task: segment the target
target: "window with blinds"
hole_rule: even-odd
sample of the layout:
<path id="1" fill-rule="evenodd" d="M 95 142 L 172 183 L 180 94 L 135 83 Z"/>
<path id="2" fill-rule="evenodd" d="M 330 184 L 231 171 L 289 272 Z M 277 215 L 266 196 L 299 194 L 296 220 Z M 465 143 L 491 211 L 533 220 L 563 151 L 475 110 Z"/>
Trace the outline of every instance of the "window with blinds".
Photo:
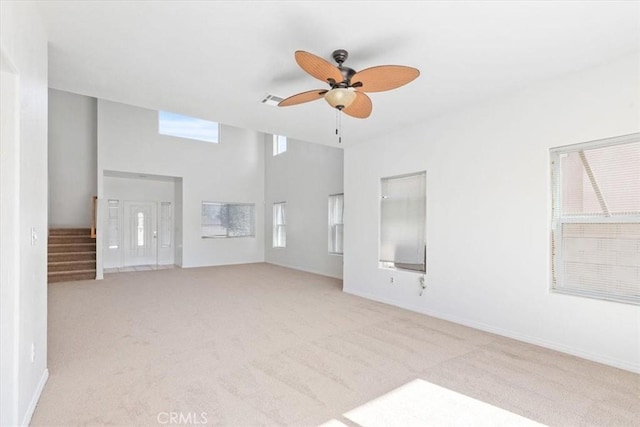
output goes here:
<path id="1" fill-rule="evenodd" d="M 220 238 L 243 237 L 251 237 L 255 236 L 255 222 L 254 215 L 255 205 L 246 203 L 203 202 L 202 201 L 201 222 L 201 232 L 203 238 Z"/>
<path id="2" fill-rule="evenodd" d="M 329 253 L 332 254 L 343 255 L 343 224 L 344 202 L 344 198 L 343 194 L 337 194 L 335 195 L 330 195 L 329 198 L 328 228 L 329 232 Z"/>
<path id="3" fill-rule="evenodd" d="M 426 251 L 425 244 L 426 214 L 426 171 L 414 174 L 385 178 L 381 180 L 380 226 L 380 266 L 384 268 L 392 268 L 422 272 L 426 272 Z"/>
<path id="4" fill-rule="evenodd" d="M 282 248 L 286 247 L 286 202 L 279 202 L 273 204 L 273 248 L 282 247 Z"/>
<path id="5" fill-rule="evenodd" d="M 552 244 L 552 268 L 551 289 L 556 292 L 627 303 L 640 304 L 640 133 L 621 137 L 558 148 L 551 150 L 553 193 Z"/>

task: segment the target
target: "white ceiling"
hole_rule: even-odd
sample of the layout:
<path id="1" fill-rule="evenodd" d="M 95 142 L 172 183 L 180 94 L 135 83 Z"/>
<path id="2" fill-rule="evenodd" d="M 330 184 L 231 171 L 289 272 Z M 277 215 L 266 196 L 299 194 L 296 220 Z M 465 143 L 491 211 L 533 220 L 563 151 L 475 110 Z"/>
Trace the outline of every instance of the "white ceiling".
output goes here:
<path id="1" fill-rule="evenodd" d="M 259 103 L 267 92 L 284 97 L 307 90 L 325 87 L 322 83 L 303 72 L 294 61 L 294 50 L 305 50 L 330 60 L 331 51 L 342 47 L 351 53 L 345 65 L 358 70 L 376 65 L 394 64 L 418 67 L 422 76 L 408 85 L 392 91 L 370 94 L 374 107 L 370 118 L 362 120 L 343 116 L 343 142 L 354 143 L 492 97 L 563 74 L 583 69 L 640 50 L 640 3 L 635 1 L 535 1 L 439 2 L 367 1 L 91 1 L 42 1 L 38 3 L 50 39 L 49 80 L 54 88 L 154 109 L 161 109 L 218 121 L 226 124 L 334 145 L 336 114 L 323 100 L 297 106 L 278 108 Z"/>

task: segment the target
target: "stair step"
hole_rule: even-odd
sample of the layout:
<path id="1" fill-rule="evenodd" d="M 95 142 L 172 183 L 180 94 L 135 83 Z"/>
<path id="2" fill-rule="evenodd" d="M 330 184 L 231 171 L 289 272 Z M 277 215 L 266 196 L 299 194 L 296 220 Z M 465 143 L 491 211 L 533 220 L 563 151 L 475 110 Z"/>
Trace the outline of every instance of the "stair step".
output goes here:
<path id="1" fill-rule="evenodd" d="M 89 236 L 79 235 L 52 235 L 54 236 L 49 236 L 48 241 L 49 244 L 59 244 L 80 243 L 95 243 L 95 239 Z"/>
<path id="2" fill-rule="evenodd" d="M 90 270 L 79 270 L 67 272 L 48 272 L 48 283 L 61 282 L 73 281 L 80 280 L 95 280 L 96 272 L 95 268 Z"/>
<path id="3" fill-rule="evenodd" d="M 72 261 L 64 261 L 48 262 L 48 272 L 63 272 L 67 271 L 90 270 L 95 270 L 96 266 L 96 260 L 76 260 Z"/>
<path id="4" fill-rule="evenodd" d="M 76 261 L 91 260 L 96 261 L 96 251 L 80 251 L 78 252 L 68 252 L 48 253 L 48 261 L 51 262 Z"/>
<path id="5" fill-rule="evenodd" d="M 72 235 L 90 236 L 91 232 L 91 228 L 50 228 L 49 231 L 49 236 Z"/>
<path id="6" fill-rule="evenodd" d="M 78 252 L 95 251 L 96 247 L 96 242 L 90 243 L 75 243 L 53 244 L 48 244 L 48 253 L 73 252 Z"/>

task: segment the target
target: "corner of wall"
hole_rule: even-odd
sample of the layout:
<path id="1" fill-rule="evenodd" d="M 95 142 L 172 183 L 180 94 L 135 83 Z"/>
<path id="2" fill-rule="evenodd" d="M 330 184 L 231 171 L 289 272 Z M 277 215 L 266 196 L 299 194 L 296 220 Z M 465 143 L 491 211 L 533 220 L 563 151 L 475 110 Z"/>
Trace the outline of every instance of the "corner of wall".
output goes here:
<path id="1" fill-rule="evenodd" d="M 30 424 L 37 405 L 49 377 L 49 372 L 46 368 L 43 373 L 31 399 L 28 406 L 21 424 L 23 426 L 27 426 Z"/>

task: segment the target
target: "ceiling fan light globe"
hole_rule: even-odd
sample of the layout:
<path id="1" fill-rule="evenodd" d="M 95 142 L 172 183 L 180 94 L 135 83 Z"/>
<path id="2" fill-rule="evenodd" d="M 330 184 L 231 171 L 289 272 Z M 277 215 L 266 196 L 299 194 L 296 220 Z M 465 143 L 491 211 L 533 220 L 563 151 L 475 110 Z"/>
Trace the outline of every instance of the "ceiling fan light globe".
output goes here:
<path id="1" fill-rule="evenodd" d="M 357 95 L 355 91 L 351 89 L 345 88 L 335 88 L 328 91 L 324 96 L 324 97 L 328 104 L 335 108 L 341 109 L 349 107 L 355 100 Z"/>

